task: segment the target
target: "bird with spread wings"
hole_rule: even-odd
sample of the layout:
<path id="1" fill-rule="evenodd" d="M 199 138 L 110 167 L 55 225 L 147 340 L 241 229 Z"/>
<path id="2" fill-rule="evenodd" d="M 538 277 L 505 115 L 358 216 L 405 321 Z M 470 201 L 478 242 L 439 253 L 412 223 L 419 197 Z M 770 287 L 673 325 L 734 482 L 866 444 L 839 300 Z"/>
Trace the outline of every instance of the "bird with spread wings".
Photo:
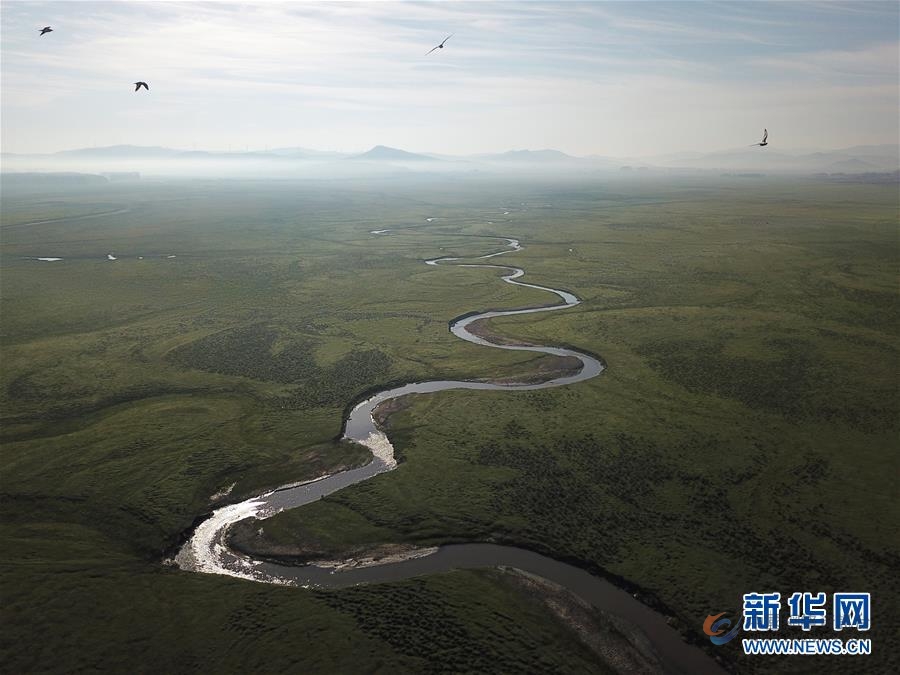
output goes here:
<path id="1" fill-rule="evenodd" d="M 768 134 L 767 129 L 764 129 L 764 134 L 761 142 L 757 143 L 751 144 L 751 146 L 765 146 L 768 144 L 767 141 Z"/>
<path id="2" fill-rule="evenodd" d="M 434 47 L 426 53 L 426 56 L 430 54 L 434 51 L 438 49 L 443 49 L 446 42 L 448 40 L 454 35 L 452 34 L 446 37 L 440 44 Z"/>

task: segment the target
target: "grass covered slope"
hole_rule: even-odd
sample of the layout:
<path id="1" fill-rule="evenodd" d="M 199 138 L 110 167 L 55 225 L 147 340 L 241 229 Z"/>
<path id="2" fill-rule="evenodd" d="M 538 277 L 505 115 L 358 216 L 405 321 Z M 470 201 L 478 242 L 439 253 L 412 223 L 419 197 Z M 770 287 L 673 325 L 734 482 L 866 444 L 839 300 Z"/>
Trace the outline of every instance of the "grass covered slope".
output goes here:
<path id="1" fill-rule="evenodd" d="M 447 319 L 468 309 L 468 303 L 502 306 L 522 300 L 518 289 L 473 278 L 463 281 L 420 260 L 440 253 L 470 255 L 496 243 L 438 232 L 428 237 L 377 237 L 368 230 L 420 225 L 447 206 L 426 201 L 314 186 L 186 182 L 150 184 L 51 195 L 4 192 L 0 262 L 0 347 L 2 351 L 0 505 L 3 672 L 135 671 L 151 663 L 164 670 L 347 672 L 363 665 L 414 672 L 439 663 L 464 669 L 476 653 L 516 670 L 531 656 L 573 671 L 596 667 L 596 658 L 552 611 L 493 574 L 468 573 L 397 585 L 401 593 L 385 611 L 386 590 L 326 595 L 185 573 L 162 564 L 183 531 L 217 503 L 367 461 L 368 451 L 336 442 L 346 402 L 379 383 L 430 376 L 474 377 L 491 368 L 514 376 L 535 366 L 533 356 L 510 354 L 499 360 L 461 345 L 447 330 Z M 427 595 L 432 616 L 416 630 L 407 620 L 422 613 L 416 595 Z M 453 636 L 436 645 L 431 635 L 437 621 L 453 626 Z M 408 627 L 385 638 L 386 625 L 402 622 Z M 40 262 L 32 257 L 62 257 L 60 262 Z"/>
<path id="2" fill-rule="evenodd" d="M 334 443 L 346 403 L 372 387 L 426 378 L 516 377 L 542 366 L 533 356 L 478 347 L 450 336 L 446 321 L 471 309 L 519 307 L 553 300 L 547 293 L 501 284 L 498 271 L 424 266 L 421 259 L 443 255 L 476 256 L 498 248 L 486 235 L 519 237 L 527 249 L 498 260 L 525 267 L 528 281 L 570 289 L 585 300 L 577 309 L 489 323 L 494 332 L 543 344 L 568 344 L 601 354 L 611 367 L 600 378 L 571 387 L 531 393 L 451 392 L 416 399 L 389 420 L 401 467 L 321 502 L 267 521 L 249 546 L 335 554 L 378 544 L 503 539 L 623 576 L 668 606 L 684 625 L 696 629 L 709 612 L 737 611 L 741 593 L 753 590 L 872 590 L 877 654 L 865 665 L 888 670 L 884 633 L 897 599 L 892 528 L 896 515 L 896 192 L 889 186 L 758 185 L 737 180 L 717 186 L 632 184 L 345 186 L 220 182 L 151 183 L 45 196 L 4 194 L 0 260 L 0 346 L 2 350 L 0 508 L 3 536 L 4 671 L 133 670 L 150 661 L 165 669 L 348 671 L 370 663 L 373 670 L 479 669 L 493 662 L 506 672 L 525 670 L 539 657 L 542 670 L 604 672 L 592 643 L 503 574 L 467 572 L 377 587 L 320 593 L 183 573 L 160 564 L 183 530 L 217 503 L 366 461 L 356 446 Z M 43 223 L 63 215 L 118 214 Z M 54 264 L 23 259 L 30 256 L 63 257 Z M 437 626 L 453 626 L 436 641 Z"/>
<path id="3" fill-rule="evenodd" d="M 322 473 L 326 468 L 365 461 L 368 452 L 330 443 L 340 433 L 342 409 L 351 398 L 382 382 L 426 377 L 435 361 L 446 375 L 471 376 L 492 366 L 489 360 L 476 360 L 447 333 L 447 315 L 464 310 L 463 298 L 446 303 L 448 279 L 431 291 L 421 289 L 419 241 L 397 247 L 368 233 L 369 225 L 353 220 L 354 209 L 346 207 L 346 223 L 335 225 L 304 213 L 316 206 L 288 191 L 252 189 L 222 205 L 225 195 L 182 188 L 181 198 L 151 203 L 154 187 L 120 195 L 126 208 L 130 200 L 148 199 L 121 216 L 40 226 L 4 225 L 3 300 L 3 391 L 4 489 L 11 498 L 116 501 L 115 511 L 146 536 L 146 554 L 158 553 L 209 504 L 209 496 L 235 483 L 235 495 Z M 465 293 L 483 303 L 500 305 L 513 301 L 515 288 L 472 282 Z M 476 250 L 471 240 L 438 237 L 434 243 L 463 246 L 459 251 Z M 50 248 L 65 260 L 49 264 L 21 258 L 41 255 Z M 273 214 L 292 208 L 298 210 L 290 224 L 280 224 Z M 509 355 L 505 364 L 525 363 L 528 357 Z M 105 260 L 109 249 L 119 260 Z"/>
<path id="4" fill-rule="evenodd" d="M 833 192 L 814 185 L 797 184 L 738 194 L 721 189 L 634 191 L 595 206 L 593 193 L 541 194 L 554 208 L 518 210 L 513 215 L 516 231 L 528 247 L 514 257 L 528 272 L 527 280 L 576 289 L 585 304 L 573 311 L 534 317 L 506 317 L 490 322 L 493 332 L 541 344 L 571 344 L 602 354 L 610 367 L 602 377 L 569 388 L 514 394 L 451 392 L 415 398 L 391 419 L 389 432 L 405 461 L 397 471 L 263 523 L 263 535 L 241 537 L 241 546 L 264 553 L 294 549 L 305 558 L 332 557 L 380 542 L 500 541 L 521 545 L 628 579 L 697 634 L 707 613 L 740 612 L 741 593 L 757 590 L 802 591 L 871 590 L 880 619 L 869 635 L 883 647 L 866 663 L 829 658 L 816 659 L 816 668 L 890 672 L 894 657 L 885 647 L 898 620 L 897 488 L 898 352 L 896 190 L 856 186 Z M 771 667 L 771 661 L 739 657 L 734 646 L 715 651 L 745 668 Z M 806 669 L 809 659 L 779 660 L 779 669 Z"/>

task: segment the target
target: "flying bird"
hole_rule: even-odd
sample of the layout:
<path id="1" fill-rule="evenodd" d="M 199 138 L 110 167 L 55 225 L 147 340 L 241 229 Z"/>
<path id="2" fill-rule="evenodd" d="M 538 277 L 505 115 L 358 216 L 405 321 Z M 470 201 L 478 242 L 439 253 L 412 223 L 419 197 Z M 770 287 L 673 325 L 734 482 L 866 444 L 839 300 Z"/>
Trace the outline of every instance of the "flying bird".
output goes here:
<path id="1" fill-rule="evenodd" d="M 146 82 L 139 81 L 134 83 L 135 85 L 135 92 L 139 91 L 141 87 L 145 88 L 148 92 L 149 91 L 149 87 Z"/>
<path id="2" fill-rule="evenodd" d="M 766 146 L 767 144 L 767 140 L 768 134 L 767 129 L 764 129 L 764 134 L 762 140 L 762 142 L 752 144 L 752 146 Z"/>
<path id="3" fill-rule="evenodd" d="M 42 37 L 45 33 L 52 32 L 53 32 L 53 29 L 49 26 L 47 26 L 40 29 L 40 34 Z"/>
<path id="4" fill-rule="evenodd" d="M 440 44 L 434 47 L 428 52 L 427 51 L 426 56 L 438 49 L 443 49 L 446 42 L 448 40 L 454 35 L 452 34 L 448 36 L 440 43 Z"/>

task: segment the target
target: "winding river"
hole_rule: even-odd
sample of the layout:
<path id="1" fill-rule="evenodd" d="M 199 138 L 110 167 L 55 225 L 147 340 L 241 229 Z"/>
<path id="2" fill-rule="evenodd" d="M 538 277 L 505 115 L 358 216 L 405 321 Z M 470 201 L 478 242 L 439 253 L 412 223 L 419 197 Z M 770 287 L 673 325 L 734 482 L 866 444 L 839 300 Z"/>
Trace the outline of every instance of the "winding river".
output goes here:
<path id="1" fill-rule="evenodd" d="M 454 265 L 458 267 L 505 269 L 502 279 L 506 283 L 545 291 L 557 296 L 561 302 L 517 310 L 480 312 L 452 321 L 450 331 L 459 338 L 480 345 L 507 350 L 528 351 L 578 359 L 582 365 L 577 373 L 536 383 L 516 384 L 443 380 L 415 382 L 380 392 L 355 405 L 345 422 L 343 437 L 366 446 L 374 456 L 367 465 L 302 483 L 295 483 L 215 510 L 210 517 L 198 525 L 176 556 L 176 562 L 183 570 L 232 576 L 260 582 L 323 588 L 338 588 L 364 583 L 388 582 L 464 568 L 511 567 L 543 578 L 564 587 L 596 607 L 635 626 L 648 637 L 668 671 L 689 673 L 722 672 L 702 651 L 685 643 L 660 615 L 614 585 L 579 568 L 521 548 L 482 543 L 450 545 L 427 549 L 404 558 L 367 566 L 283 565 L 251 558 L 226 546 L 230 526 L 247 518 L 265 519 L 287 509 L 296 508 L 395 468 L 394 450 L 387 435 L 377 427 L 373 415 L 375 408 L 386 401 L 410 394 L 420 394 L 459 389 L 521 391 L 565 386 L 598 376 L 605 367 L 600 360 L 572 349 L 554 347 L 495 344 L 467 330 L 472 323 L 482 319 L 563 310 L 579 304 L 579 299 L 570 292 L 518 281 L 525 273 L 521 268 L 490 263 Z M 522 249 L 517 239 L 506 239 L 505 249 L 475 258 L 486 260 Z M 429 265 L 451 263 L 461 258 L 444 257 L 424 261 Z"/>

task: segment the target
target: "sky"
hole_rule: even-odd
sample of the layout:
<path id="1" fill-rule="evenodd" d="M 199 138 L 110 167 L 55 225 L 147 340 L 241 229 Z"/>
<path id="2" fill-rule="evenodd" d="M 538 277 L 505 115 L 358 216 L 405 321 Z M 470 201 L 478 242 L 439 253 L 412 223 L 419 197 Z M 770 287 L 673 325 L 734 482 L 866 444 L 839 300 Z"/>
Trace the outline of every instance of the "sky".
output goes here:
<path id="1" fill-rule="evenodd" d="M 753 144 L 767 126 L 771 145 L 792 149 L 831 149 L 863 144 L 898 144 L 900 96 L 900 3 L 896 2 L 465 2 L 107 2 L 4 0 L 0 3 L 0 137 L 3 152 L 48 152 L 83 147 L 130 144 L 214 151 L 298 147 L 355 152 L 380 144 L 421 152 L 468 154 L 551 147 L 575 155 L 634 157 L 721 150 Z M 136 80 L 148 81 L 151 91 L 133 92 Z M 452 32 L 445 49 L 425 53 Z M 55 31 L 40 37 L 37 30 L 47 24 Z"/>

